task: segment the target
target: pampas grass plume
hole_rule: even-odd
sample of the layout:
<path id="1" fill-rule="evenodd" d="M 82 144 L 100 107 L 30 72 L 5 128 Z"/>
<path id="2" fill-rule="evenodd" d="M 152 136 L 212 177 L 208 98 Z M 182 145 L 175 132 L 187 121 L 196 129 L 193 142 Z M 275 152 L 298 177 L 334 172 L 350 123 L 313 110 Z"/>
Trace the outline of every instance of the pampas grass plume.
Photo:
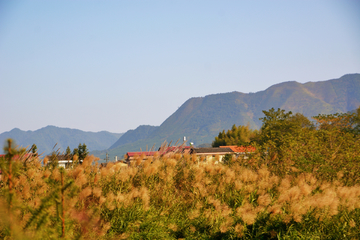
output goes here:
<path id="1" fill-rule="evenodd" d="M 79 195 L 79 199 L 82 200 L 89 196 L 90 194 L 91 196 L 92 191 L 91 187 L 87 187 L 81 191 Z"/>
<path id="2" fill-rule="evenodd" d="M 168 225 L 168 228 L 175 232 L 179 229 L 178 228 L 176 224 L 172 223 Z"/>
<path id="3" fill-rule="evenodd" d="M 165 162 L 166 166 L 168 166 L 172 168 L 173 168 L 177 165 L 177 161 L 175 159 L 171 158 L 167 158 L 166 160 L 165 158 Z"/>
<path id="4" fill-rule="evenodd" d="M 58 168 L 55 168 L 52 173 L 51 178 L 57 181 L 61 180 L 60 179 L 60 173 Z"/>
<path id="5" fill-rule="evenodd" d="M 30 198 L 31 196 L 30 192 L 30 188 L 29 184 L 25 184 L 27 185 L 24 185 L 22 192 L 22 195 L 25 200 Z"/>
<path id="6" fill-rule="evenodd" d="M 200 215 L 200 211 L 198 209 L 194 209 L 193 211 L 192 209 L 188 215 L 188 217 L 191 221 L 192 220 L 196 218 Z"/>
<path id="7" fill-rule="evenodd" d="M 93 195 L 96 197 L 100 197 L 102 192 L 101 188 L 96 187 L 94 188 L 93 189 Z"/>
<path id="8" fill-rule="evenodd" d="M 257 217 L 255 211 L 254 213 L 253 208 L 251 204 L 247 202 L 240 207 L 236 209 L 237 215 L 237 216 L 241 217 L 246 224 L 251 225 L 255 223 L 256 217 Z"/>
<path id="9" fill-rule="evenodd" d="M 239 191 L 240 190 L 241 190 L 244 184 L 239 180 L 235 180 L 235 189 Z"/>
<path id="10" fill-rule="evenodd" d="M 257 180 L 258 176 L 256 173 L 249 169 L 245 169 L 239 174 L 242 174 L 238 177 L 240 177 L 240 181 L 241 180 L 244 182 L 253 182 Z"/>
<path id="11" fill-rule="evenodd" d="M 140 198 L 142 199 L 143 205 L 145 210 L 148 210 L 149 209 L 150 199 L 149 190 L 145 187 L 144 186 L 142 187 L 141 188 L 139 192 Z"/>
<path id="12" fill-rule="evenodd" d="M 259 177 L 263 179 L 267 179 L 266 180 L 270 177 L 270 172 L 266 166 L 264 165 L 262 165 L 260 169 L 258 171 Z"/>
<path id="13" fill-rule="evenodd" d="M 243 236 L 244 232 L 243 234 L 244 226 L 240 224 L 236 224 L 235 228 L 234 229 L 237 236 L 238 238 L 239 236 L 239 238 Z"/>
<path id="14" fill-rule="evenodd" d="M 258 197 L 258 204 L 262 206 L 268 206 L 270 205 L 272 201 L 270 196 L 267 192 L 265 195 L 262 195 Z"/>
<path id="15" fill-rule="evenodd" d="M 225 171 L 225 182 L 228 184 L 232 183 L 235 179 L 235 172 L 229 168 Z"/>

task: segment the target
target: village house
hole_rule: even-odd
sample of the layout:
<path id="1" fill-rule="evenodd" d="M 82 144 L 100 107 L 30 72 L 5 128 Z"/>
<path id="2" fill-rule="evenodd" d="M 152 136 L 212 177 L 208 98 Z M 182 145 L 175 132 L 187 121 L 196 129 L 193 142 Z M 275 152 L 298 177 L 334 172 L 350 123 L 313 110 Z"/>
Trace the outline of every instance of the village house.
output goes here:
<path id="1" fill-rule="evenodd" d="M 221 162 L 225 155 L 230 154 L 236 153 L 230 148 L 225 147 L 219 148 L 194 148 L 190 146 L 180 146 L 176 147 L 172 146 L 174 147 L 169 147 L 159 148 L 158 151 L 129 152 L 124 155 L 125 162 L 129 163 L 136 158 L 141 157 L 143 161 L 150 157 L 159 156 L 170 156 L 177 153 L 182 154 L 195 154 L 199 160 L 202 159 L 207 161 L 216 159 Z"/>
<path id="2" fill-rule="evenodd" d="M 256 149 L 252 146 L 223 146 L 212 148 L 195 148 L 191 146 L 170 146 L 168 147 L 161 147 L 156 151 L 152 151 L 130 152 L 126 153 L 124 157 L 125 162 L 128 164 L 135 159 L 140 157 L 144 161 L 151 157 L 160 156 L 170 156 L 178 153 L 183 155 L 184 154 L 195 154 L 198 160 L 207 161 L 211 161 L 209 160 L 215 161 L 222 162 L 224 157 L 229 154 L 234 156 L 239 157 L 246 159 L 248 158 L 249 154 L 254 153 Z"/>
<path id="3" fill-rule="evenodd" d="M 177 153 L 182 154 L 191 154 L 192 152 L 192 147 L 188 146 L 170 146 L 168 147 L 161 147 L 156 151 L 151 151 L 131 152 L 127 152 L 124 157 L 125 162 L 128 163 L 137 158 L 141 156 L 142 160 L 146 160 L 150 157 L 159 156 L 170 156 Z"/>
<path id="4" fill-rule="evenodd" d="M 206 161 L 215 160 L 219 160 L 217 161 L 222 162 L 223 158 L 228 154 L 234 154 L 233 150 L 230 148 L 225 147 L 221 148 L 193 148 L 193 150 L 192 154 L 196 154 L 199 160 L 202 159 L 204 159 Z"/>
<path id="5" fill-rule="evenodd" d="M 69 166 L 72 166 L 73 162 L 73 160 L 67 155 L 59 155 L 57 156 L 58 162 L 58 167 L 62 167 L 66 169 L 71 167 Z"/>
<path id="6" fill-rule="evenodd" d="M 72 161 L 71 156 L 64 154 L 57 154 L 56 157 L 58 167 L 62 167 L 66 169 L 71 168 L 73 165 L 73 159 Z M 49 155 L 47 156 L 50 161 L 54 157 L 51 155 Z M 78 163 L 81 164 L 82 164 L 83 160 L 78 160 Z M 49 161 L 48 165 L 50 163 Z"/>

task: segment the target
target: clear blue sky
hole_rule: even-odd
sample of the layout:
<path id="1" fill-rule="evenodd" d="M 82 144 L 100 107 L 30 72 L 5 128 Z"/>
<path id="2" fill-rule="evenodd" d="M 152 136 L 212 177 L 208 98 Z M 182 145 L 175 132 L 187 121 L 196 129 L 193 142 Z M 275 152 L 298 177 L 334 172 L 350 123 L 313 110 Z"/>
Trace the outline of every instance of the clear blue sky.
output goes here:
<path id="1" fill-rule="evenodd" d="M 239 1 L 182 0 L 174 1 L 76 1 L 72 0 L 52 1 L 20 1 L 0 0 L 0 134 L 16 127 L 25 130 L 34 130 L 50 125 L 93 131 L 125 132 L 142 124 L 159 125 L 189 98 L 218 93 L 237 91 L 246 93 L 261 91 L 276 83 L 295 80 L 299 82 L 318 81 L 337 78 L 348 73 L 360 73 L 360 2 L 345 0 Z"/>

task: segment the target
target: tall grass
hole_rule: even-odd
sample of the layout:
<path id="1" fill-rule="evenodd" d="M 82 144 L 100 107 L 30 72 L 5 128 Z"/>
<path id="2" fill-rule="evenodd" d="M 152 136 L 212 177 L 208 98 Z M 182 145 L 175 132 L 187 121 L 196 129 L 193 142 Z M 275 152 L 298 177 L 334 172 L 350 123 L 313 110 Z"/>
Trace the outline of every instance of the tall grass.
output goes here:
<path id="1" fill-rule="evenodd" d="M 63 170 L 41 162 L 36 156 L 20 155 L 15 159 L 15 155 L 9 155 L 0 161 L 4 174 L 0 190 L 0 238 L 17 239 L 182 239 L 360 239 L 360 186 L 347 180 L 352 175 L 337 174 L 335 178 L 330 178 L 307 171 L 296 169 L 279 173 L 269 161 L 277 161 L 254 153 L 249 159 L 233 158 L 225 165 L 210 161 L 198 160 L 192 156 L 175 154 L 169 157 L 155 157 L 145 160 L 140 156 L 128 168 L 112 162 L 101 170 L 96 163 L 96 159 L 92 156 L 87 157 L 82 164 L 68 170 Z"/>

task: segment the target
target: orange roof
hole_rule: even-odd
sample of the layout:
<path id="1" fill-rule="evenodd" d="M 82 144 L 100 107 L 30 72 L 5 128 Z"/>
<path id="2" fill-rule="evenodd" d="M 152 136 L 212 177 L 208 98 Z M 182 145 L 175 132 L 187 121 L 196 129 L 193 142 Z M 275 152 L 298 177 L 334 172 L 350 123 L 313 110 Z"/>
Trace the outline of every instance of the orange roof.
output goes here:
<path id="1" fill-rule="evenodd" d="M 233 152 L 238 153 L 242 153 L 255 152 L 256 148 L 252 146 L 220 146 L 220 148 L 230 148 Z"/>

